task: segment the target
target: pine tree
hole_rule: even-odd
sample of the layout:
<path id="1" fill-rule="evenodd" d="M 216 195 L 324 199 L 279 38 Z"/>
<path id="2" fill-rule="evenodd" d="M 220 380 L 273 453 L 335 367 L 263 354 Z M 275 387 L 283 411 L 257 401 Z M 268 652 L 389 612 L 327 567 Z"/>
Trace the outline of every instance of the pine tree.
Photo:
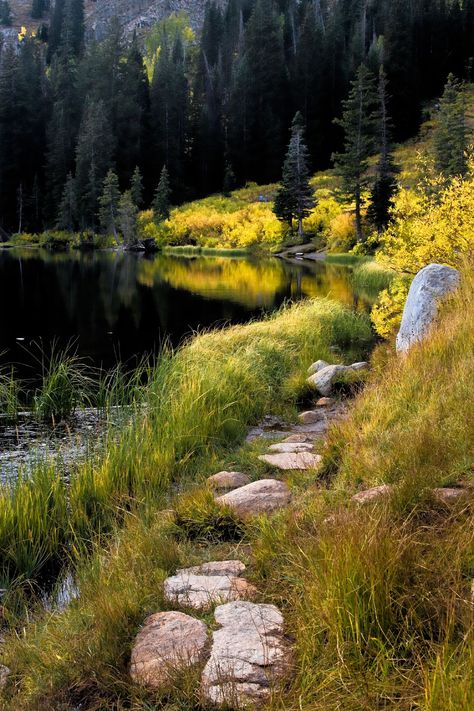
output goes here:
<path id="1" fill-rule="evenodd" d="M 31 15 L 32 19 L 40 19 L 42 18 L 46 8 L 45 5 L 45 0 L 33 0 L 32 4 Z"/>
<path id="2" fill-rule="evenodd" d="M 232 191 L 236 186 L 236 181 L 234 172 L 231 163 L 227 162 L 225 166 L 224 178 L 223 183 L 223 192 L 222 190 L 224 196 L 229 197 Z"/>
<path id="3" fill-rule="evenodd" d="M 138 166 L 136 166 L 131 180 L 130 189 L 131 198 L 134 204 L 138 209 L 142 208 L 144 202 L 143 199 L 143 182 L 142 175 Z"/>
<path id="4" fill-rule="evenodd" d="M 343 194 L 355 202 L 355 214 L 357 239 L 360 243 L 363 239 L 362 222 L 363 188 L 370 182 L 367 175 L 368 159 L 375 147 L 375 134 L 377 118 L 376 108 L 377 104 L 377 98 L 374 83 L 374 77 L 365 65 L 360 65 L 355 78 L 351 83 L 351 89 L 347 100 L 343 102 L 343 117 L 335 121 L 344 130 L 344 151 L 333 156 L 336 170 L 343 179 Z"/>
<path id="5" fill-rule="evenodd" d="M 78 210 L 81 228 L 89 227 L 95 229 L 98 200 L 103 188 L 103 182 L 111 165 L 112 139 L 103 101 L 90 101 L 86 107 L 79 134 L 76 151 L 76 183 Z"/>
<path id="6" fill-rule="evenodd" d="M 103 184 L 103 190 L 99 200 L 99 218 L 101 226 L 105 234 L 113 234 L 116 241 L 118 243 L 117 225 L 120 199 L 120 193 L 118 177 L 112 170 L 109 170 Z"/>
<path id="7" fill-rule="evenodd" d="M 57 219 L 57 228 L 61 230 L 66 230 L 73 233 L 77 223 L 77 210 L 76 191 L 75 180 L 70 172 L 65 183 L 59 207 Z"/>
<path id="8" fill-rule="evenodd" d="M 396 175 L 398 171 L 391 148 L 390 131 L 391 126 L 388 111 L 387 78 L 382 65 L 379 71 L 378 94 L 378 149 L 380 156 L 377 164 L 374 184 L 372 188 L 369 206 L 367 212 L 368 219 L 376 228 L 379 233 L 385 229 L 390 219 L 390 211 L 393 205 L 393 198 L 397 188 Z"/>
<path id="9" fill-rule="evenodd" d="M 11 26 L 13 20 L 10 3 L 6 0 L 0 0 L 0 25 Z"/>
<path id="10" fill-rule="evenodd" d="M 169 175 L 166 164 L 161 171 L 160 179 L 155 194 L 153 206 L 156 221 L 160 222 L 168 219 L 170 215 L 170 197 L 171 193 Z"/>
<path id="11" fill-rule="evenodd" d="M 292 226 L 293 219 L 297 220 L 299 237 L 303 238 L 303 219 L 308 216 L 315 205 L 314 193 L 309 182 L 308 151 L 305 143 L 303 118 L 298 111 L 293 120 L 291 130 L 291 137 L 286 157 L 284 162 L 282 182 L 275 199 L 274 212 L 278 218 Z"/>
<path id="12" fill-rule="evenodd" d="M 136 242 L 137 214 L 137 208 L 133 200 L 132 195 L 130 190 L 123 193 L 119 200 L 118 213 L 118 224 L 125 244 L 130 245 Z"/>
<path id="13" fill-rule="evenodd" d="M 464 85 L 451 74 L 448 77 L 440 103 L 433 139 L 434 143 L 436 168 L 448 178 L 457 175 L 465 175 L 467 168 L 466 150 L 467 146 L 466 103 Z"/>

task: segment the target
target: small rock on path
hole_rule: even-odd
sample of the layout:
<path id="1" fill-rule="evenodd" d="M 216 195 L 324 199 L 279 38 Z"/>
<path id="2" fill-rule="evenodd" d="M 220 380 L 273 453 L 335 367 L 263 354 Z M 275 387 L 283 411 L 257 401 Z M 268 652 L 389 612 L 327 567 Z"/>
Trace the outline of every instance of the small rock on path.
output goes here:
<path id="1" fill-rule="evenodd" d="M 296 470 L 306 470 L 318 467 L 322 460 L 322 456 L 306 451 L 301 452 L 286 453 L 262 455 L 258 457 L 260 461 L 264 462 L 272 466 L 285 471 Z"/>
<path id="2" fill-rule="evenodd" d="M 137 683 L 156 690 L 167 686 L 176 674 L 205 660 L 208 641 L 207 628 L 205 623 L 181 612 L 159 612 L 147 618 L 144 626 L 137 636 L 132 651 L 130 673 L 133 680 Z"/>
<path id="3" fill-rule="evenodd" d="M 245 598 L 252 598 L 256 592 L 255 587 L 239 576 L 245 571 L 245 566 L 240 560 L 229 561 L 213 562 L 189 568 L 178 570 L 175 575 L 166 579 L 164 583 L 164 595 L 166 600 L 172 603 L 198 610 L 204 610 L 216 603 L 224 603 Z"/>
<path id="4" fill-rule="evenodd" d="M 270 513 L 289 504 L 291 497 L 291 493 L 287 485 L 283 482 L 273 479 L 262 479 L 230 492 L 217 498 L 216 502 L 221 505 L 230 507 L 236 514 L 242 517 L 250 516 L 265 513 Z M 291 456 L 289 455 L 273 455 L 276 456 Z M 293 456 L 304 456 L 302 455 L 290 455 Z"/>
<path id="5" fill-rule="evenodd" d="M 207 481 L 211 487 L 218 491 L 227 491 L 244 486 L 250 482 L 250 478 L 245 473 L 222 471 L 207 478 Z"/>
<path id="6" fill-rule="evenodd" d="M 215 611 L 216 622 L 222 627 L 214 632 L 210 659 L 207 663 L 202 674 L 201 685 L 202 693 L 205 703 L 238 707 L 259 704 L 269 697 L 273 686 L 290 675 L 292 667 L 292 657 L 290 648 L 283 635 L 283 618 L 280 611 L 275 606 L 266 604 L 256 604 L 240 601 L 217 607 Z"/>
<path id="7" fill-rule="evenodd" d="M 383 484 L 385 485 L 376 486 L 358 493 L 352 497 L 352 501 L 353 501 L 359 504 L 364 504 L 372 502 L 385 497 L 389 495 L 392 491 L 392 487 L 389 485 Z"/>

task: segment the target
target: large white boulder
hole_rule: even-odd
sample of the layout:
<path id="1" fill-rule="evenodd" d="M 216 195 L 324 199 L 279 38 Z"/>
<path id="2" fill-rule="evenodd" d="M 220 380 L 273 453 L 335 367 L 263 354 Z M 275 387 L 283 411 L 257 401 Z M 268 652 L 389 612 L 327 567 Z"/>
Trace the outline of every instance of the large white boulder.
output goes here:
<path id="1" fill-rule="evenodd" d="M 453 268 L 437 264 L 431 264 L 418 272 L 411 285 L 403 314 L 401 326 L 396 341 L 397 352 L 407 352 L 413 344 L 423 339 L 437 315 L 438 301 L 458 287 L 460 280 L 459 272 Z"/>

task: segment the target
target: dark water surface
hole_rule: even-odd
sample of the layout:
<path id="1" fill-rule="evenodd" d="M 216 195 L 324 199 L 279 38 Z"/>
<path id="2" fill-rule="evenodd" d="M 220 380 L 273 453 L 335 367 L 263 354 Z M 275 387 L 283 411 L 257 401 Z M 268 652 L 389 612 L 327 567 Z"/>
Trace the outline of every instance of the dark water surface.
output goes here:
<path id="1" fill-rule="evenodd" d="M 357 309 L 366 309 L 369 302 L 353 293 L 348 268 L 339 266 L 305 262 L 290 264 L 275 258 L 183 257 L 159 255 L 150 258 L 140 255 L 109 252 L 82 253 L 78 252 L 58 253 L 29 249 L 0 250 L 0 363 L 29 364 L 30 375 L 35 363 L 27 351 L 35 350 L 34 343 L 42 343 L 46 350 L 55 338 L 62 345 L 75 340 L 79 354 L 89 358 L 92 364 L 107 367 L 157 350 L 165 338 L 176 345 L 193 331 L 224 323 L 240 323 L 279 307 L 285 300 L 319 296 L 329 296 Z M 23 376 L 25 368 L 22 364 L 18 369 Z"/>

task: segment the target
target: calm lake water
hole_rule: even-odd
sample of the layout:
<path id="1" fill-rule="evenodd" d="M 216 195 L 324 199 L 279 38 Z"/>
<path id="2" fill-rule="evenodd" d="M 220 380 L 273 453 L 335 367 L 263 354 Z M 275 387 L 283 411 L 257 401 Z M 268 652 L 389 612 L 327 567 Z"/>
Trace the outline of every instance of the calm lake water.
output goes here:
<path id="1" fill-rule="evenodd" d="M 287 263 L 276 258 L 262 259 L 218 257 L 184 257 L 157 255 L 149 258 L 141 255 L 110 252 L 90 253 L 57 253 L 30 249 L 0 250 L 0 362 L 18 364 L 19 375 L 35 366 L 29 351 L 35 351 L 35 343 L 42 343 L 45 348 L 56 338 L 62 346 L 73 340 L 80 354 L 89 358 L 94 365 L 108 367 L 158 349 L 165 338 L 176 345 L 193 331 L 219 324 L 240 323 L 279 307 L 285 300 L 319 296 L 329 296 L 357 309 L 367 309 L 368 299 L 356 295 L 351 287 L 350 272 L 346 267 L 307 262 Z"/>

